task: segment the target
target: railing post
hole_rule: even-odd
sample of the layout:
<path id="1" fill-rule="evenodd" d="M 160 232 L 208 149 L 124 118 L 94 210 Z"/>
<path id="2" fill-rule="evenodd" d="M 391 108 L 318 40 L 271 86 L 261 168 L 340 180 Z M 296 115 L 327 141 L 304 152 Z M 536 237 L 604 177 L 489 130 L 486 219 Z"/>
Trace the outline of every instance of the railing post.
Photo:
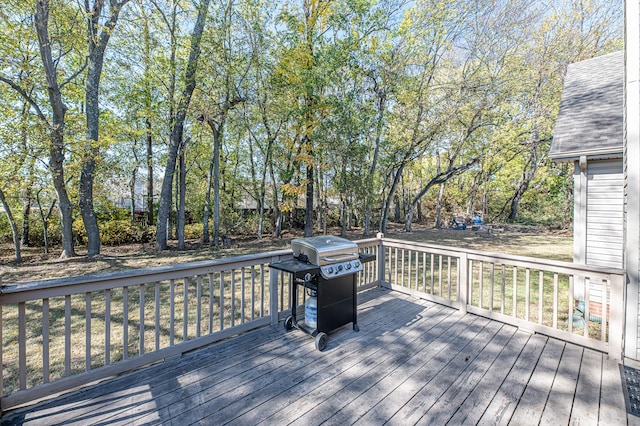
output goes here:
<path id="1" fill-rule="evenodd" d="M 383 239 L 385 234 L 378 232 L 377 237 L 379 241 L 378 244 L 378 253 L 377 264 L 378 274 L 377 278 L 378 282 L 378 286 L 383 286 L 385 283 L 385 265 L 386 257 L 384 243 Z"/>
<path id="2" fill-rule="evenodd" d="M 462 314 L 467 314 L 467 309 L 469 290 L 469 283 L 468 258 L 467 253 L 462 252 L 458 260 L 458 291 L 459 309 Z"/>
<path id="3" fill-rule="evenodd" d="M 271 325 L 274 326 L 278 324 L 279 317 L 278 304 L 278 279 L 279 273 L 277 270 L 270 268 L 269 275 L 269 283 L 270 305 L 270 309 Z M 279 257 L 274 257 L 271 259 L 271 263 L 275 263 L 279 261 Z"/>
<path id="4" fill-rule="evenodd" d="M 618 274 L 611 277 L 611 291 L 610 320 L 608 346 L 608 353 L 609 357 L 617 361 L 622 360 L 623 348 L 623 339 L 624 335 L 623 331 L 625 326 L 624 322 L 625 302 L 625 275 Z M 606 305 L 603 308 L 603 318 L 606 317 Z"/>

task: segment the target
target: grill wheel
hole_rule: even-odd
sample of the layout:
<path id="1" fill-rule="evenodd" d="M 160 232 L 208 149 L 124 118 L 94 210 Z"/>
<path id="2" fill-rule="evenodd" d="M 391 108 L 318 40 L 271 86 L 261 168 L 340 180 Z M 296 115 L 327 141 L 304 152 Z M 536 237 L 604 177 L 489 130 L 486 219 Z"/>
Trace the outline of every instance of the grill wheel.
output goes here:
<path id="1" fill-rule="evenodd" d="M 315 345 L 317 350 L 320 351 L 324 351 L 324 349 L 326 349 L 328 341 L 328 337 L 326 333 L 322 332 L 321 332 L 316 336 L 315 341 Z"/>

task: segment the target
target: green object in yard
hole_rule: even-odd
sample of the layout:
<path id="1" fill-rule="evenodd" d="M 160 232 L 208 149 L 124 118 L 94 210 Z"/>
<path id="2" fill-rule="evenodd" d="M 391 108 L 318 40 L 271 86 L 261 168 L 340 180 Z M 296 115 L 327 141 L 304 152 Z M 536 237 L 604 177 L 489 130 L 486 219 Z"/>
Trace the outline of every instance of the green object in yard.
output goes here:
<path id="1" fill-rule="evenodd" d="M 579 300 L 578 303 L 576 310 L 580 312 L 584 318 L 585 308 L 585 304 L 584 300 Z M 589 317 L 589 321 L 591 322 L 600 323 L 602 322 L 602 318 L 598 316 L 592 315 L 590 313 Z M 574 316 L 575 318 L 575 313 Z"/>
<path id="2" fill-rule="evenodd" d="M 574 312 L 576 313 L 573 313 L 573 327 L 578 328 L 583 328 L 585 324 L 584 318 L 582 314 L 578 312 Z M 569 323 L 569 319 L 567 319 L 566 321 L 567 325 Z"/>

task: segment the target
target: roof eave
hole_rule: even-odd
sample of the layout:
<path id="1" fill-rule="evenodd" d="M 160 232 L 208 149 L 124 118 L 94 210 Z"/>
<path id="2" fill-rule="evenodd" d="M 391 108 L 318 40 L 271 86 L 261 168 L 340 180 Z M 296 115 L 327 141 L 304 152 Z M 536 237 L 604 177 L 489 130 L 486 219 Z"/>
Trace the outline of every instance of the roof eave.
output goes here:
<path id="1" fill-rule="evenodd" d="M 588 161 L 623 158 L 623 148 L 621 145 L 619 148 L 615 149 L 608 148 L 608 149 L 591 150 L 579 151 L 562 152 L 550 153 L 550 158 L 555 162 L 561 163 L 562 162 L 570 162 L 579 161 L 580 157 L 586 156 Z"/>

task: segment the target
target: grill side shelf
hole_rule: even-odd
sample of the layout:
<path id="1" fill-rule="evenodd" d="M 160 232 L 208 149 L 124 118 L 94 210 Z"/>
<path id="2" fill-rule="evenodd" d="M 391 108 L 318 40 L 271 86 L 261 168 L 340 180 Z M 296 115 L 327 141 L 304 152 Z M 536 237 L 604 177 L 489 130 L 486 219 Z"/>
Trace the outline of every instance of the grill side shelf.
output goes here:
<path id="1" fill-rule="evenodd" d="M 300 279 L 304 278 L 305 274 L 309 273 L 315 275 L 320 273 L 320 268 L 317 266 L 309 263 L 298 261 L 300 260 L 293 259 L 287 260 L 270 264 L 269 266 L 272 268 L 293 274 L 295 278 Z"/>

